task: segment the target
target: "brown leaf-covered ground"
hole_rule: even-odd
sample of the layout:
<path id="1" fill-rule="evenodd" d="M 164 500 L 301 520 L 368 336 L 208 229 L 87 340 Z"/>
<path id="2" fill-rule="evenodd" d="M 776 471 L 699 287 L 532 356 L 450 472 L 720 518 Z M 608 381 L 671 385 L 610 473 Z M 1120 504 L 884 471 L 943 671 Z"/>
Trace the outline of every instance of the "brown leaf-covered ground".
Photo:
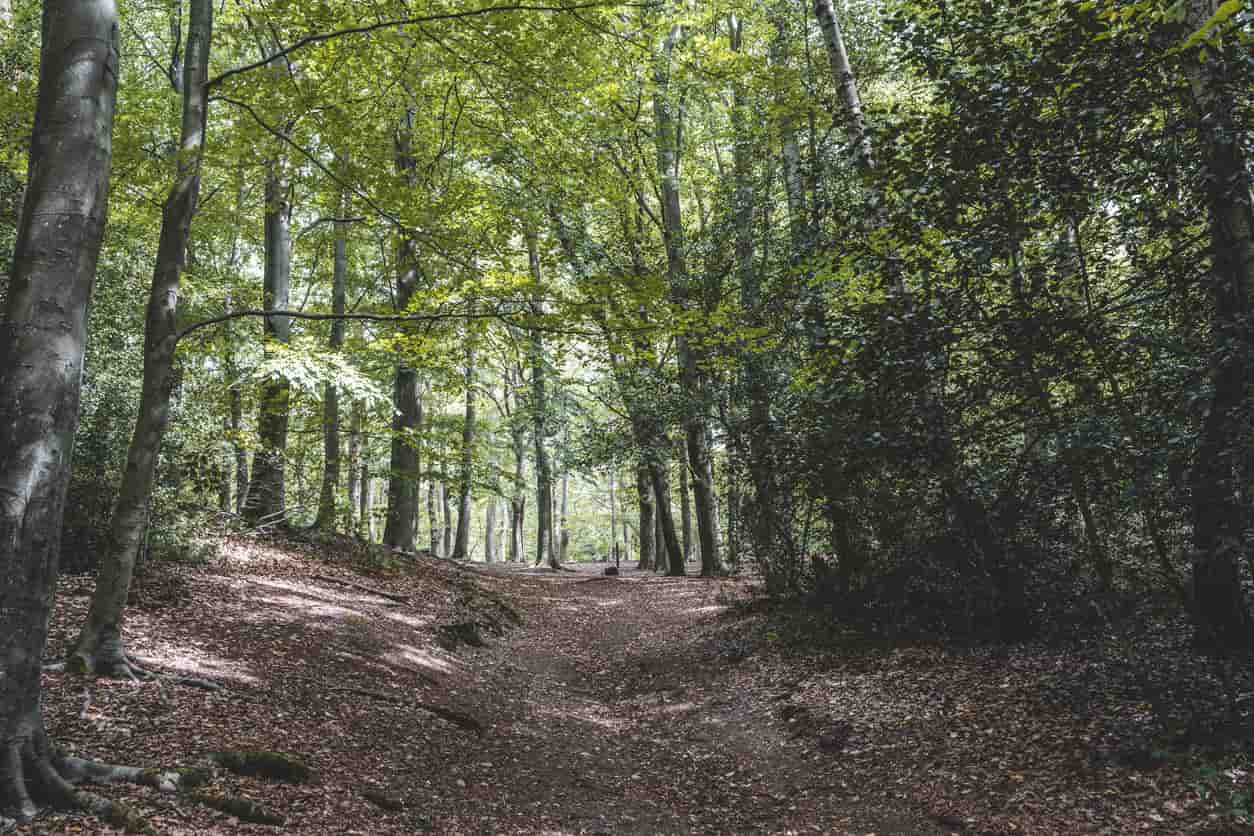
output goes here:
<path id="1" fill-rule="evenodd" d="M 128 630 L 132 652 L 164 671 L 212 679 L 225 687 L 213 693 L 183 686 L 97 681 L 50 673 L 45 680 L 48 723 L 57 741 L 78 754 L 140 765 L 204 765 L 207 753 L 231 748 L 294 753 L 314 770 L 312 783 L 282 784 L 216 772 L 212 789 L 257 800 L 286 819 L 284 831 L 297 833 L 1112 833 L 1240 833 L 1249 777 L 1253 685 L 1248 664 L 1223 669 L 1190 653 L 1171 630 L 1064 647 L 963 648 L 828 635 L 816 650 L 815 619 L 745 608 L 746 582 L 662 578 L 625 569 L 622 578 L 602 578 L 600 565 L 555 574 L 516 567 L 465 568 L 426 558 L 398 561 L 385 572 L 356 572 L 345 544 L 297 544 L 235 539 L 212 566 L 151 572 L 137 588 Z M 178 795 L 143 788 L 109 787 L 101 791 L 137 806 L 165 834 L 274 833 L 276 828 L 245 824 Z M 49 652 L 62 654 L 86 608 L 90 579 L 63 580 Z M 111 832 L 94 820 L 56 813 L 23 828 L 38 833 Z"/>

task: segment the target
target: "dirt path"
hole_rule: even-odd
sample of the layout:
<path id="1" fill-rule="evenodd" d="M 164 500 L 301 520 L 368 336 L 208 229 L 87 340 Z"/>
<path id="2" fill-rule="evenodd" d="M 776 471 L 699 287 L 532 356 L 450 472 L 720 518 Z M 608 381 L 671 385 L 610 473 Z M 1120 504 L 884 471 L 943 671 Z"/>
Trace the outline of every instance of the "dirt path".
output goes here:
<path id="1" fill-rule="evenodd" d="M 483 811 L 466 827 L 477 832 L 532 829 L 519 816 L 532 816 L 536 830 L 598 833 L 773 832 L 928 833 L 937 829 L 914 816 L 864 809 L 855 793 L 824 778 L 824 757 L 809 740 L 792 739 L 779 716 L 780 704 L 753 682 L 755 661 L 740 642 L 717 637 L 721 584 L 694 579 L 667 579 L 626 569 L 620 579 L 602 578 L 598 565 L 576 572 L 545 576 L 522 596 L 528 623 L 486 654 L 508 705 L 494 734 L 483 743 L 488 761 L 501 766 L 488 781 L 501 813 Z"/>

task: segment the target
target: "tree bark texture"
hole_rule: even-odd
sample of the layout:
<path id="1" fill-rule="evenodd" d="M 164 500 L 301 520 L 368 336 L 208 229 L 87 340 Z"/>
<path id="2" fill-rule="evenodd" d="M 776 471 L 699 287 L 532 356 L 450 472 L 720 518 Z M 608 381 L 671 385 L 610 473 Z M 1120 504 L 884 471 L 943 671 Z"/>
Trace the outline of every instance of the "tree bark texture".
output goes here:
<path id="1" fill-rule="evenodd" d="M 529 335 L 529 361 L 531 368 L 531 387 L 529 408 L 531 413 L 536 476 L 537 526 L 536 566 L 546 562 L 553 568 L 559 568 L 556 544 L 552 542 L 553 526 L 553 477 L 547 441 L 547 414 L 548 410 L 547 379 L 547 362 L 542 334 L 533 328 Z M 526 235 L 530 271 L 534 286 L 532 292 L 532 309 L 535 314 L 542 313 L 542 303 L 539 298 L 542 277 L 538 246 L 538 237 L 534 231 L 529 230 Z"/>
<path id="2" fill-rule="evenodd" d="M 39 787 L 54 801 L 73 803 L 77 799 L 56 770 L 42 715 L 40 677 L 57 574 L 62 519 L 71 470 L 74 436 L 77 429 L 88 311 L 106 219 L 119 59 L 118 15 L 114 0 L 45 1 L 39 87 L 26 191 L 0 332 L 0 660 L 0 809 L 29 820 L 37 811 L 31 790 Z"/>
<path id="3" fill-rule="evenodd" d="M 416 370 L 403 362 L 398 362 L 395 374 L 390 471 L 389 475 L 387 517 L 383 541 L 385 545 L 405 551 L 414 551 L 416 547 L 416 524 L 418 509 L 420 464 L 417 432 L 421 425 L 421 404 Z M 402 313 L 408 310 L 417 287 L 418 271 L 416 240 L 407 232 L 403 232 L 398 255 L 397 308 Z M 397 168 L 411 189 L 416 183 L 416 162 L 412 152 L 413 115 L 412 111 L 406 113 L 397 135 Z"/>
<path id="4" fill-rule="evenodd" d="M 276 374 L 263 384 L 260 396 L 258 427 L 258 448 L 254 456 L 246 514 L 254 523 L 268 526 L 286 524 L 285 487 L 285 459 L 290 407 L 290 385 L 284 376 Z M 281 161 L 270 162 L 266 175 L 264 228 L 265 236 L 263 303 L 265 310 L 286 310 L 289 306 L 291 262 L 290 205 L 288 198 L 288 184 L 281 174 Z M 266 316 L 264 325 L 267 341 L 272 345 L 290 343 L 291 323 L 288 316 Z"/>
<path id="5" fill-rule="evenodd" d="M 452 557 L 456 560 L 468 560 L 471 519 L 473 509 L 472 496 L 476 411 L 475 368 L 476 361 L 473 323 L 468 321 L 466 337 L 465 400 L 459 480 L 458 519 L 455 543 Z M 474 311 L 473 302 L 469 311 Z"/>
<path id="6" fill-rule="evenodd" d="M 1189 75 L 1203 167 L 1200 183 L 1208 213 L 1210 241 L 1209 291 L 1214 305 L 1213 322 L 1214 356 L 1211 366 L 1212 397 L 1201 430 L 1201 437 L 1191 478 L 1193 507 L 1193 603 L 1196 640 L 1203 645 L 1218 648 L 1247 647 L 1254 643 L 1254 626 L 1241 584 L 1241 565 L 1249 549 L 1245 532 L 1250 512 L 1248 498 L 1242 496 L 1251 478 L 1249 459 L 1251 408 L 1249 358 L 1254 345 L 1250 298 L 1254 282 L 1254 201 L 1245 149 L 1245 134 L 1237 114 L 1233 81 L 1235 56 L 1229 43 L 1192 58 Z M 1191 0 L 1186 4 L 1189 27 L 1200 29 L 1217 10 L 1217 0 Z"/>
<path id="7" fill-rule="evenodd" d="M 185 58 L 180 149 L 175 180 L 164 203 L 156 263 L 147 306 L 141 398 L 117 501 L 113 511 L 90 609 L 70 658 L 72 668 L 108 676 L 126 676 L 129 672 L 122 636 L 123 618 L 136 561 L 148 526 L 151 495 L 162 441 L 169 422 L 172 395 L 176 383 L 175 358 L 179 291 L 193 218 L 198 200 L 208 106 L 205 85 L 212 34 L 213 0 L 192 0 Z"/>
<path id="8" fill-rule="evenodd" d="M 690 279 L 684 253 L 685 247 L 680 198 L 680 123 L 671 98 L 670 71 L 674 50 L 683 32 L 677 25 L 668 32 L 655 59 L 654 70 L 655 93 L 654 99 L 655 139 L 661 200 L 663 237 L 667 258 L 667 274 L 672 301 L 683 310 L 692 306 Z M 716 499 L 711 481 L 706 478 L 712 471 L 708 450 L 705 412 L 707 397 L 700 367 L 701 353 L 688 334 L 680 333 L 676 340 L 681 386 L 687 399 L 683 421 L 689 460 L 692 468 L 698 530 L 703 561 L 701 574 L 714 574 L 721 570 L 714 519 Z M 673 561 L 669 574 L 677 573 Z M 683 574 L 682 562 L 678 573 Z"/>
<path id="9" fill-rule="evenodd" d="M 334 381 L 325 384 L 323 408 L 324 464 L 318 511 L 314 527 L 326 531 L 333 531 L 337 524 L 337 499 L 340 481 L 341 461 L 339 391 Z M 332 294 L 332 314 L 342 316 L 346 310 L 346 287 L 348 258 L 347 243 L 348 223 L 337 219 L 335 223 Z M 332 321 L 329 347 L 332 353 L 338 353 L 344 344 L 347 322 L 341 318 Z M 338 213 L 341 218 L 346 216 L 346 201 L 341 197 Z"/>

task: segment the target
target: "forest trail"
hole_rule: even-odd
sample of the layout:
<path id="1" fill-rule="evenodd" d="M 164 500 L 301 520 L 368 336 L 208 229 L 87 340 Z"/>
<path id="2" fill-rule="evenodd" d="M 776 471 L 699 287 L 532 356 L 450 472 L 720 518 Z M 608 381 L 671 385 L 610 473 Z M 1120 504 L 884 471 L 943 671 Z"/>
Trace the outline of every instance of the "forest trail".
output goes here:
<path id="1" fill-rule="evenodd" d="M 1168 665 L 1184 656 L 1170 640 L 1177 630 L 1116 652 L 1110 647 L 965 648 L 834 635 L 816 640 L 817 624 L 731 605 L 746 600 L 746 581 L 666 578 L 624 567 L 621 578 L 602 577 L 600 564 L 556 573 L 517 566 L 471 566 L 421 557 L 362 565 L 360 547 L 238 538 L 227 543 L 216 565 L 154 569 L 134 590 L 127 630 L 132 651 L 160 670 L 215 680 L 221 691 L 45 675 L 48 727 L 72 753 L 134 764 L 195 767 L 224 749 L 276 751 L 296 755 L 313 773 L 310 782 L 285 785 L 216 770 L 210 791 L 254 799 L 286 821 L 282 832 L 307 834 L 511 833 L 830 833 L 835 834 L 1162 833 L 1245 833 L 1216 828 L 1224 787 L 1246 779 L 1242 772 L 1216 774 L 1211 795 L 1199 794 L 1191 741 L 1164 739 L 1148 706 L 1196 708 L 1218 692 L 1203 662 Z M 241 822 L 188 797 L 133 787 L 104 787 L 103 792 L 136 807 L 164 834 L 275 834 L 275 828 Z M 67 576 L 61 582 L 49 646 L 49 662 L 63 657 L 86 608 L 92 579 Z M 26 833 L 113 832 L 82 816 L 56 813 L 18 829 Z"/>
<path id="2" fill-rule="evenodd" d="M 744 641 L 720 637 L 719 615 L 725 611 L 719 582 L 661 577 L 625 568 L 619 578 L 602 578 L 600 564 L 548 576 L 530 594 L 528 624 L 491 652 L 505 678 L 502 685 L 521 684 L 501 738 L 508 779 L 499 782 L 505 807 L 534 816 L 535 830 L 604 833 L 744 832 L 903 833 L 943 832 L 916 815 L 862 809 L 855 789 L 835 784 L 813 742 L 794 737 L 780 718 L 782 693 L 766 693 L 745 666 L 749 648 Z M 504 821 L 483 827 L 484 832 L 509 824 Z"/>
<path id="3" fill-rule="evenodd" d="M 224 684 L 220 692 L 48 675 L 44 681 L 50 729 L 73 751 L 137 764 L 202 765 L 208 753 L 232 748 L 292 753 L 313 769 L 311 784 L 280 784 L 218 772 L 213 790 L 257 800 L 285 819 L 287 833 L 924 833 L 939 832 L 914 808 L 899 817 L 859 801 L 858 787 L 841 786 L 827 773 L 830 760 L 809 737 L 791 735 L 777 676 L 758 669 L 760 640 L 728 637 L 725 598 L 739 582 L 659 577 L 624 567 L 622 578 L 603 578 L 599 564 L 553 574 L 516 566 L 467 569 L 445 561 L 419 560 L 388 575 L 360 574 L 312 547 L 244 540 L 230 545 L 220 566 L 159 571 L 138 584 L 128 627 L 133 652 L 164 670 L 206 677 Z M 146 788 L 112 787 L 104 792 L 139 808 L 163 834 L 275 833 L 181 798 Z M 51 661 L 68 646 L 90 592 L 90 578 L 63 578 L 50 641 Z M 20 830 L 31 833 L 112 832 L 81 816 L 59 812 Z"/>

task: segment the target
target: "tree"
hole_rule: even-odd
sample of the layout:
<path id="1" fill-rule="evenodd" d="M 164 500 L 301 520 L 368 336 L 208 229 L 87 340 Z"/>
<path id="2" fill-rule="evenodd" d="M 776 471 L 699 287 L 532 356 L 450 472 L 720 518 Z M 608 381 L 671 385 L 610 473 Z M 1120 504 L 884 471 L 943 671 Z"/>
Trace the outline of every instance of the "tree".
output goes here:
<path id="1" fill-rule="evenodd" d="M 391 465 L 388 484 L 388 500 L 387 519 L 383 540 L 384 544 L 403 551 L 414 551 L 416 547 L 416 524 L 418 512 L 418 474 L 421 466 L 414 431 L 421 426 L 422 410 L 416 369 L 402 361 L 396 366 L 393 402 Z M 397 262 L 398 267 L 396 305 L 397 311 L 408 312 L 416 290 L 418 277 L 417 245 L 412 233 L 402 230 Z M 416 159 L 413 154 L 414 111 L 411 107 L 406 112 L 397 134 L 396 166 L 403 180 L 411 187 L 416 184 Z"/>
<path id="2" fill-rule="evenodd" d="M 180 282 L 198 198 L 207 122 L 208 92 L 205 86 L 212 39 L 213 7 L 211 0 L 191 0 L 182 79 L 182 120 L 176 178 L 163 206 L 161 232 L 145 324 L 143 389 L 118 499 L 111 518 L 108 537 L 88 615 L 70 658 L 71 667 L 105 676 L 124 676 L 132 674 L 122 635 L 123 618 L 138 552 L 148 526 L 150 501 L 162 440 L 169 422 L 172 395 L 176 381 L 175 352 L 179 338 L 177 317 Z"/>
<path id="3" fill-rule="evenodd" d="M 88 310 L 106 219 L 119 55 L 117 10 L 112 0 L 45 3 L 37 114 L 30 152 L 30 171 L 0 337 L 0 492 L 6 497 L 0 505 L 0 647 L 5 661 L 0 680 L 0 809 L 26 820 L 37 814 L 36 799 L 113 816 L 119 809 L 113 802 L 75 790 L 70 782 L 91 775 L 98 780 L 141 780 L 141 770 L 107 767 L 60 754 L 48 739 L 41 708 L 41 670 L 58 567 L 60 532 L 77 423 Z"/>
<path id="4" fill-rule="evenodd" d="M 334 530 L 337 523 L 337 496 L 340 480 L 341 462 L 339 392 L 334 381 L 324 384 L 323 432 L 324 436 L 324 467 L 317 515 L 314 526 L 322 530 Z M 342 190 L 337 210 L 338 216 L 334 221 L 334 240 L 332 302 L 332 314 L 341 317 L 346 313 L 346 281 L 348 266 L 348 239 L 347 201 Z M 342 348 L 346 331 L 346 319 L 337 319 L 332 322 L 329 346 L 333 353 Z M 350 507 L 355 493 L 349 490 Z"/>
<path id="5" fill-rule="evenodd" d="M 469 544 L 472 504 L 473 467 L 475 459 L 476 385 L 475 380 L 476 372 L 475 338 L 472 332 L 474 322 L 468 322 L 465 337 L 465 405 L 461 444 L 461 455 L 459 479 L 458 518 L 452 560 L 466 560 L 469 556 Z M 475 309 L 472 301 L 468 311 L 473 315 Z"/>
<path id="6" fill-rule="evenodd" d="M 1238 33 L 1224 34 L 1224 26 L 1215 24 L 1220 5 L 1214 0 L 1193 0 L 1185 4 L 1187 26 L 1203 36 L 1203 45 L 1192 54 L 1186 64 L 1204 170 L 1201 180 L 1210 238 L 1210 268 L 1206 283 L 1212 299 L 1214 352 L 1211 371 L 1213 393 L 1203 426 L 1193 474 L 1193 600 L 1197 637 L 1201 643 L 1220 648 L 1247 647 L 1254 643 L 1254 626 L 1242 588 L 1241 563 L 1249 559 L 1246 528 L 1249 497 L 1241 498 L 1254 478 L 1249 457 L 1251 401 L 1249 359 L 1254 348 L 1254 325 L 1250 323 L 1251 295 L 1254 291 L 1254 202 L 1243 131 L 1236 115 L 1232 44 Z"/>

